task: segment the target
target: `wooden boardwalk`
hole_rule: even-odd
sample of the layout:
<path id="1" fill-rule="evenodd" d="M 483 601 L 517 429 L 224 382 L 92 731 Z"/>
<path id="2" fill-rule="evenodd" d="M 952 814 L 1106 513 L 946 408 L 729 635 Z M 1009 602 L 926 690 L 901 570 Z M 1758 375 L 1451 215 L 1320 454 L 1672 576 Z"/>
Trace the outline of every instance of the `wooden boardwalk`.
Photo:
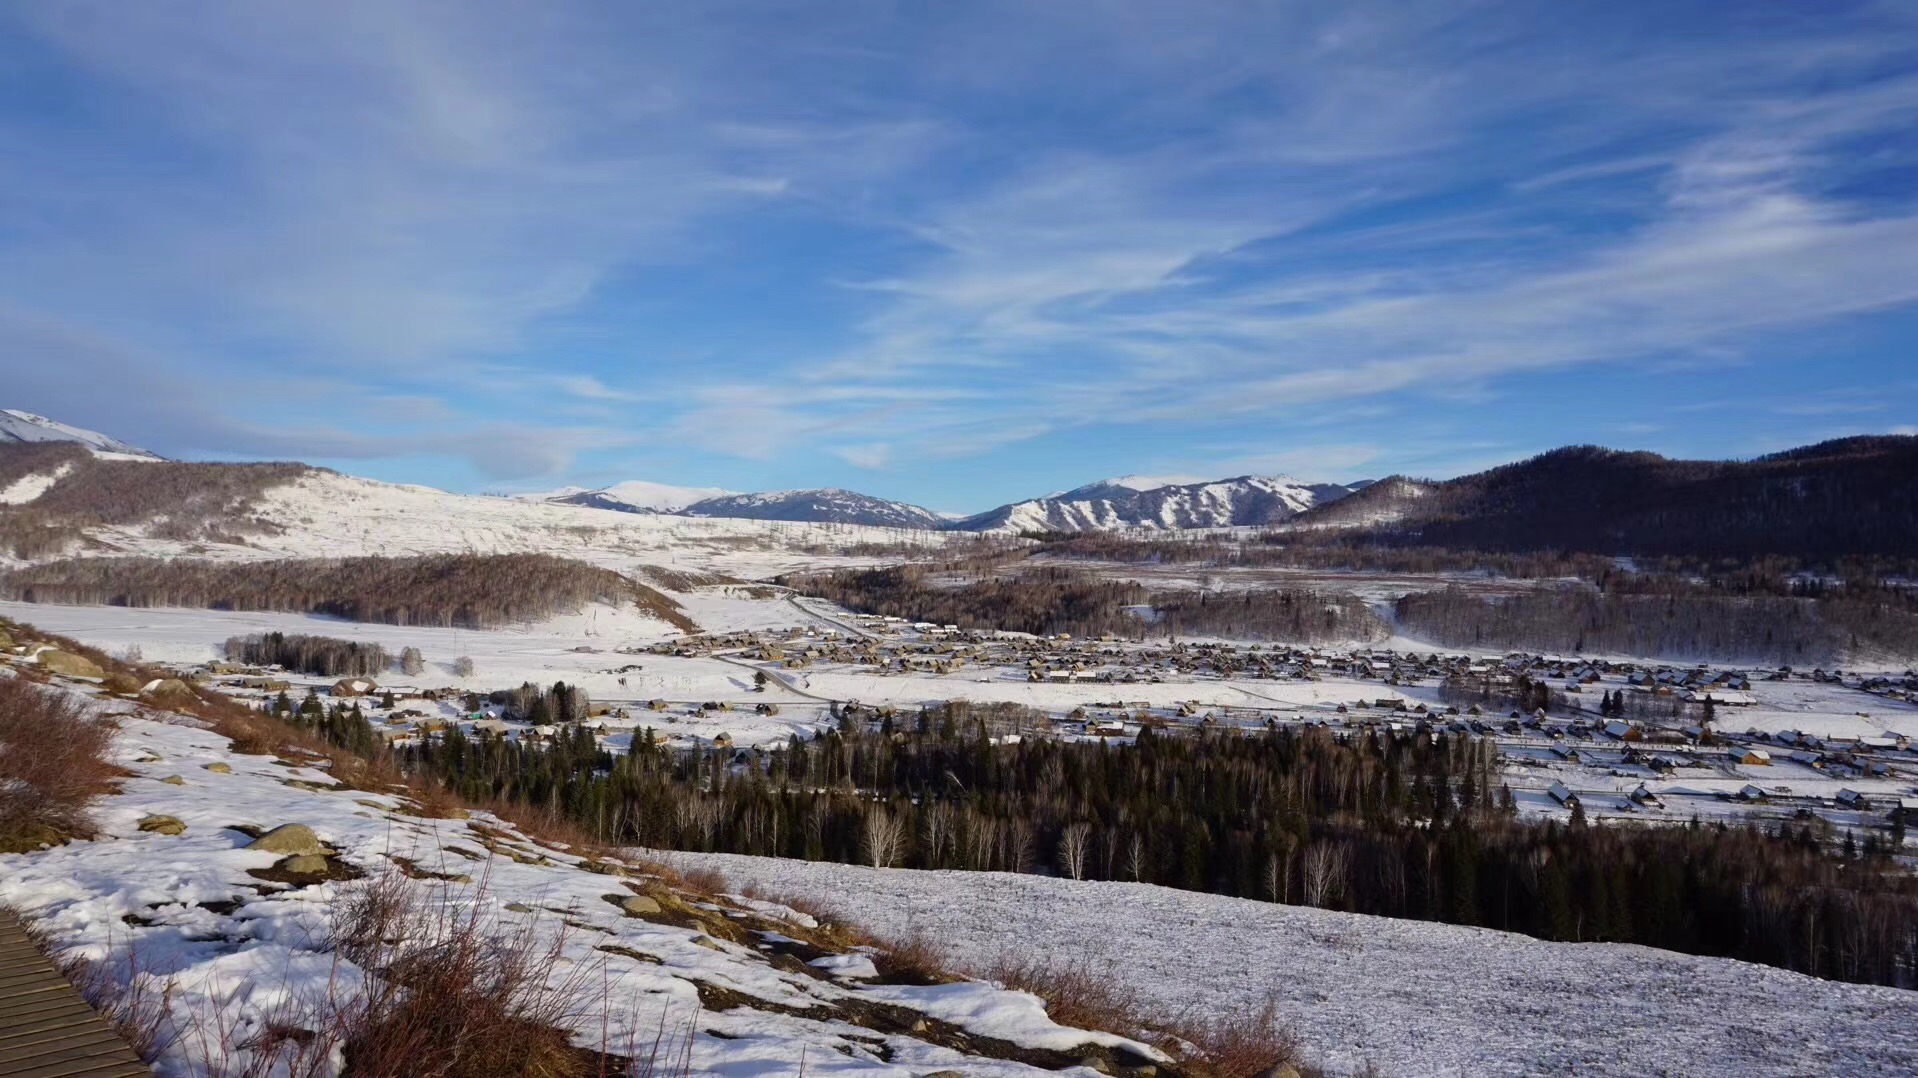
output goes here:
<path id="1" fill-rule="evenodd" d="M 11 914 L 0 911 L 0 1078 L 128 1078 L 152 1074 L 102 1016 L 92 1009 L 56 968 L 41 954 Z"/>

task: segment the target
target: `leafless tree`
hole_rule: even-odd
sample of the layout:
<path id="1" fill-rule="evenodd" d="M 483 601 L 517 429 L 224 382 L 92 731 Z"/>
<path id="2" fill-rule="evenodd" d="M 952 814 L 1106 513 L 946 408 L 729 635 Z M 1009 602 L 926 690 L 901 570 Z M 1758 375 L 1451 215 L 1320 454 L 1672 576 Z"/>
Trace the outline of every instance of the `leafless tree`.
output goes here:
<path id="1" fill-rule="evenodd" d="M 1072 880 L 1081 880 L 1085 878 L 1087 856 L 1090 846 L 1091 828 L 1088 823 L 1076 822 L 1064 828 L 1061 833 L 1058 854 L 1061 868 Z"/>
<path id="2" fill-rule="evenodd" d="M 455 676 L 463 678 L 470 678 L 476 674 L 474 660 L 469 656 L 462 656 L 455 659 L 452 665 L 452 671 Z"/>
<path id="3" fill-rule="evenodd" d="M 410 677 L 415 677 L 424 672 L 425 666 L 423 655 L 417 647 L 408 646 L 402 650 L 399 661 L 401 672 Z"/>
<path id="4" fill-rule="evenodd" d="M 1321 841 L 1308 848 L 1303 857 L 1301 869 L 1305 900 L 1308 905 L 1323 907 L 1336 900 L 1343 894 L 1346 879 L 1349 851 L 1342 845 L 1331 842 Z"/>
<path id="5" fill-rule="evenodd" d="M 906 825 L 888 806 L 874 805 L 867 808 L 864 827 L 864 847 L 871 865 L 876 868 L 890 868 L 903 856 L 906 834 Z"/>

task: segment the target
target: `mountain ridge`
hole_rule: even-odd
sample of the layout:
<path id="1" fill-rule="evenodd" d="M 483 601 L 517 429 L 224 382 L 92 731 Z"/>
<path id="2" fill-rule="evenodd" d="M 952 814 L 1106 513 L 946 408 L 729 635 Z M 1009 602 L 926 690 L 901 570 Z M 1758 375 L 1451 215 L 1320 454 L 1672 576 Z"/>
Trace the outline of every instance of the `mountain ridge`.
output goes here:
<path id="1" fill-rule="evenodd" d="M 38 414 L 16 409 L 0 409 L 0 444 L 20 444 L 54 442 L 71 442 L 83 445 L 96 454 L 107 453 L 153 460 L 165 460 L 160 455 L 101 433 L 63 423 Z"/>

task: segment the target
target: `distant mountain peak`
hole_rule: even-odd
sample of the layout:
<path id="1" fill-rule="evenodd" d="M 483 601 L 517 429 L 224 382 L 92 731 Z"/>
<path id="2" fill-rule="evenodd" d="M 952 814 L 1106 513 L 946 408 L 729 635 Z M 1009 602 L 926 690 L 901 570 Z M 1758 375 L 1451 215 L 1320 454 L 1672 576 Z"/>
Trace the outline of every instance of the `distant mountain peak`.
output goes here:
<path id="1" fill-rule="evenodd" d="M 159 455 L 95 431 L 72 426 L 37 414 L 15 409 L 0 409 L 0 444 L 47 442 L 70 442 L 82 444 L 94 452 L 155 460 L 163 459 Z"/>
<path id="2" fill-rule="evenodd" d="M 1166 529 L 1259 526 L 1282 522 L 1310 509 L 1343 498 L 1351 489 L 1337 484 L 1307 484 L 1288 476 L 1244 476 L 1213 480 L 1178 477 L 1120 476 L 1039 498 L 1009 504 L 947 525 L 955 529 L 989 531 L 1088 531 L 1127 528 Z"/>

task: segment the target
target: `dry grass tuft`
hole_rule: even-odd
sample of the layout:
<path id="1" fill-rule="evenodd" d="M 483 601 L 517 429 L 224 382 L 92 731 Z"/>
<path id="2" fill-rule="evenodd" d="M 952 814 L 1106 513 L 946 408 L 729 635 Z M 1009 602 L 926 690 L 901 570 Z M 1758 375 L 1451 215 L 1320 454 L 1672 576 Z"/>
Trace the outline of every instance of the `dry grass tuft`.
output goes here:
<path id="1" fill-rule="evenodd" d="M 1087 960 L 1063 963 L 1041 957 L 1002 955 L 981 972 L 984 977 L 1010 989 L 1029 992 L 1044 998 L 1048 1015 L 1063 1025 L 1116 1033 L 1137 1038 L 1152 1026 L 1139 1003 L 1126 991 L 1112 969 L 1097 969 Z"/>
<path id="2" fill-rule="evenodd" d="M 710 897 L 721 895 L 730 889 L 724 874 L 715 869 L 701 866 L 689 869 L 681 869 L 677 873 L 679 887 Z"/>

